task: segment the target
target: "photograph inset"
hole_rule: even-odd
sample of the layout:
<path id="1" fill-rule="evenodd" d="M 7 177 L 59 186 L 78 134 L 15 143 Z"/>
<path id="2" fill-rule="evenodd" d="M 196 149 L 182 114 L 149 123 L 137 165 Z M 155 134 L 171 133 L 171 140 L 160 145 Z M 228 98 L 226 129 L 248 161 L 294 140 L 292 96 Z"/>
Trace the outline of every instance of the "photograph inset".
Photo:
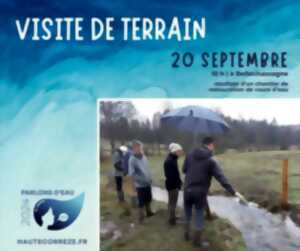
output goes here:
<path id="1" fill-rule="evenodd" d="M 127 99 L 98 100 L 100 182 L 101 250 L 135 250 L 144 249 L 156 251 L 207 250 L 219 251 L 244 250 L 300 250 L 300 169 L 298 164 L 300 160 L 300 114 L 295 107 L 299 107 L 300 100 L 289 99 Z"/>

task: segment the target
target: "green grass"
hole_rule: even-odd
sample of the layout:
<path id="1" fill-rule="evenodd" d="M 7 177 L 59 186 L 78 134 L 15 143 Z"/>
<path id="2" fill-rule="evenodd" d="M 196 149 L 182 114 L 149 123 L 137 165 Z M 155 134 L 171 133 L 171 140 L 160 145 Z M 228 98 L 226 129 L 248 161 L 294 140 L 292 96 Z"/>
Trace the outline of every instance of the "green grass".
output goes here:
<path id="1" fill-rule="evenodd" d="M 300 187 L 300 168 L 299 164 L 300 160 L 300 151 L 265 151 L 263 152 L 235 153 L 219 155 L 217 158 L 222 165 L 226 174 L 236 188 L 247 197 L 254 200 L 259 203 L 271 208 L 279 204 L 282 185 L 282 163 L 283 159 L 289 159 L 289 204 L 300 204 L 300 195 L 299 191 Z M 220 193 L 221 189 L 215 182 L 211 191 Z"/>
<path id="2" fill-rule="evenodd" d="M 167 217 L 166 204 L 155 202 L 153 207 L 157 215 L 146 220 L 145 224 L 141 225 L 137 223 L 136 216 L 136 209 L 132 209 L 128 203 L 121 204 L 117 203 L 115 193 L 112 188 L 112 184 L 108 183 L 104 176 L 101 176 L 102 183 L 101 188 L 101 222 L 112 222 L 118 226 L 118 229 L 122 232 L 122 236 L 119 240 L 114 241 L 109 238 L 101 238 L 101 251 L 108 251 L 118 250 L 127 251 L 138 250 L 157 251 L 195 251 L 199 249 L 193 247 L 191 243 L 183 240 L 183 226 L 178 224 L 174 227 L 170 228 L 167 223 Z M 210 250 L 219 251 L 241 251 L 245 250 L 245 244 L 239 231 L 237 230 L 226 220 L 220 218 L 211 222 L 207 222 L 205 227 L 204 238 L 210 242 Z M 129 227 L 133 223 L 135 227 Z"/>
<path id="3" fill-rule="evenodd" d="M 249 200 L 252 200 L 269 209 L 274 210 L 278 209 L 280 199 L 281 187 L 281 176 L 282 160 L 286 158 L 289 160 L 289 204 L 300 204 L 300 151 L 262 151 L 260 152 L 232 153 L 228 153 L 216 156 L 226 175 L 237 190 L 244 194 Z M 150 164 L 152 169 L 154 184 L 163 187 L 164 183 L 163 164 L 164 156 L 155 156 L 153 157 L 149 157 Z M 212 193 L 220 193 L 224 192 L 223 188 L 218 183 L 214 181 L 211 190 Z M 112 170 L 110 162 L 104 162 L 101 166 L 101 172 L 105 172 Z M 183 158 L 180 158 L 179 163 L 180 167 L 182 166 Z"/>

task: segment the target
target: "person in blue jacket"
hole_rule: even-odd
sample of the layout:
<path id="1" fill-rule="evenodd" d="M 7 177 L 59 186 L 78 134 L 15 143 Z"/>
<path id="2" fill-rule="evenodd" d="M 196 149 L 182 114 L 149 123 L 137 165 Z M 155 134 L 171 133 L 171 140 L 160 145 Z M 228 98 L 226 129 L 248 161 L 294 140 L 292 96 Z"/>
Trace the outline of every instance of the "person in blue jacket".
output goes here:
<path id="1" fill-rule="evenodd" d="M 127 147 L 125 146 L 120 146 L 120 147 L 116 149 L 112 156 L 112 161 L 113 163 L 115 180 L 117 195 L 119 202 L 124 202 L 125 200 L 125 198 L 123 188 L 123 183 L 124 171 L 123 160 L 124 156 L 127 151 Z"/>
<path id="2" fill-rule="evenodd" d="M 123 166 L 123 173 L 125 177 L 128 173 L 129 169 L 129 160 L 132 154 L 133 154 L 131 145 L 129 145 L 126 147 L 126 151 L 123 152 L 122 164 Z"/>

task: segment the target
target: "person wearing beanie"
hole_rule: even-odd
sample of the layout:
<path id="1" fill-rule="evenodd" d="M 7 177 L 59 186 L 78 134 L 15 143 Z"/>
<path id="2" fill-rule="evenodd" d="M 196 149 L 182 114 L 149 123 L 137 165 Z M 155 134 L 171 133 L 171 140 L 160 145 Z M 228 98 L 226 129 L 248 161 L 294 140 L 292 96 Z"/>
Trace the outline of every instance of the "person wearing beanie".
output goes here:
<path id="1" fill-rule="evenodd" d="M 168 192 L 168 202 L 169 220 L 169 224 L 171 225 L 175 225 L 176 223 L 176 209 L 178 198 L 179 190 L 181 189 L 182 183 L 178 167 L 178 157 L 179 157 L 184 154 L 182 148 L 179 144 L 175 143 L 171 143 L 169 146 L 169 153 L 166 158 L 164 162 L 164 164 L 165 186 Z"/>

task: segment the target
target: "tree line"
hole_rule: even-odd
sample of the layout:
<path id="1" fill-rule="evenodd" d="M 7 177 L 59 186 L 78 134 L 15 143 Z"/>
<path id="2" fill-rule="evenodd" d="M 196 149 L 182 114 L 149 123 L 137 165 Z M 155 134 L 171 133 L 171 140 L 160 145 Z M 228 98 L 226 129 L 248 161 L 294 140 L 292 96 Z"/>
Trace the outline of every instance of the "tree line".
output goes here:
<path id="1" fill-rule="evenodd" d="M 140 119 L 139 115 L 134 105 L 128 101 L 102 101 L 100 105 L 100 137 L 110 143 L 111 149 L 115 149 L 117 143 L 121 144 L 125 144 L 134 139 L 138 139 L 142 141 L 146 144 L 147 150 L 159 153 L 162 145 L 167 145 L 171 142 L 177 142 L 183 145 L 186 151 L 189 151 L 192 145 L 194 135 L 191 133 L 180 133 L 175 129 L 160 124 L 160 116 L 171 108 L 166 107 L 163 113 L 156 112 L 151 121 L 148 119 Z M 278 150 L 286 150 L 293 146 L 300 146 L 300 126 L 279 126 L 274 118 L 272 122 L 264 120 L 254 120 L 236 119 L 225 115 L 218 111 L 228 124 L 230 128 L 229 132 L 224 135 L 216 136 L 219 150 L 224 151 L 227 149 L 234 149 L 243 151 Z M 200 142 L 202 137 L 207 135 L 198 135 L 197 142 Z"/>

